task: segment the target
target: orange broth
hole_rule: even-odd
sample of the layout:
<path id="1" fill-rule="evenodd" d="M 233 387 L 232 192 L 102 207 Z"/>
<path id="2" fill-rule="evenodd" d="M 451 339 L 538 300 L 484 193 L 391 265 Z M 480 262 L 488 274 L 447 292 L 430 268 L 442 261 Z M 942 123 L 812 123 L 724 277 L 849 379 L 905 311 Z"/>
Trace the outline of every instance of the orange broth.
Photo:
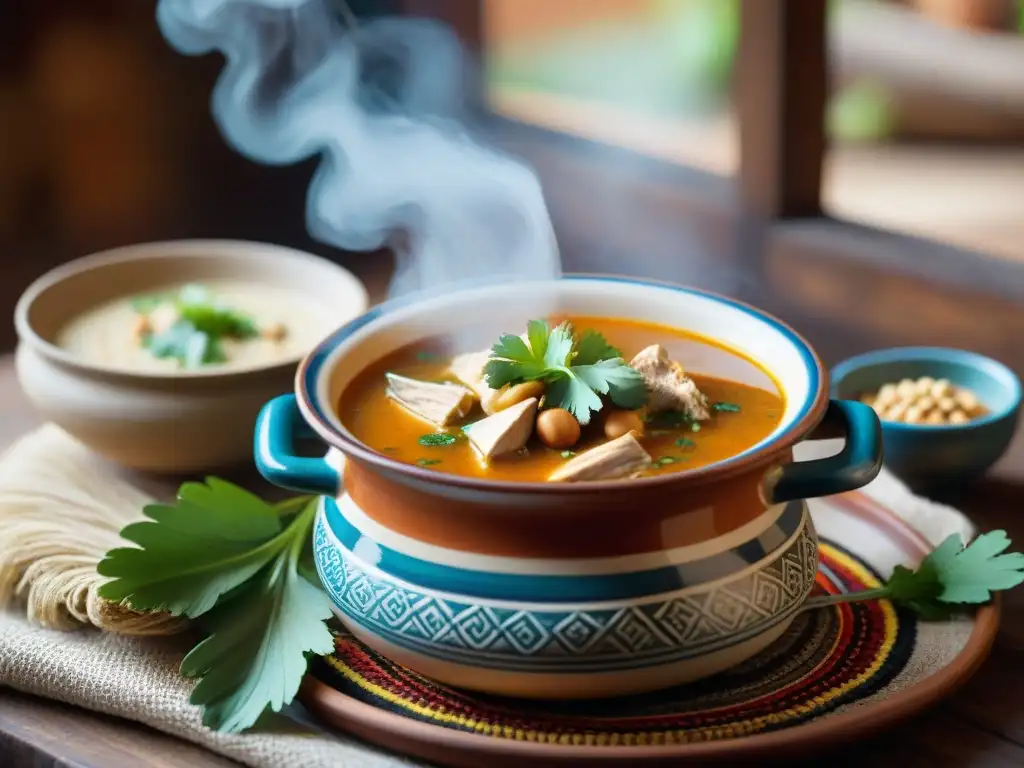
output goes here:
<path id="1" fill-rule="evenodd" d="M 547 448 L 534 435 L 523 451 L 483 464 L 460 428 L 484 417 L 478 406 L 458 425 L 437 429 L 406 411 L 386 395 L 386 371 L 425 381 L 457 381 L 447 373 L 448 355 L 440 356 L 433 351 L 437 345 L 426 344 L 389 355 L 360 373 L 342 394 L 339 411 L 343 423 L 362 443 L 394 459 L 451 474 L 504 481 L 541 482 L 573 455 L 606 441 L 601 431 L 602 413 L 595 414 L 571 453 Z M 710 420 L 694 425 L 668 415 L 652 415 L 640 441 L 655 463 L 644 475 L 679 472 L 718 462 L 743 452 L 772 433 L 782 418 L 784 403 L 780 394 L 733 380 L 689 373 L 711 404 L 717 404 Z M 688 360 L 672 353 L 673 340 L 713 346 L 734 356 L 739 356 L 707 339 L 664 326 L 623 319 L 568 317 L 578 331 L 592 329 L 601 332 L 613 346 L 618 347 L 627 361 L 647 345 L 661 343 L 686 369 Z M 434 431 L 444 431 L 458 438 L 452 445 L 421 446 L 419 438 Z M 756 365 L 742 357 L 751 368 Z"/>

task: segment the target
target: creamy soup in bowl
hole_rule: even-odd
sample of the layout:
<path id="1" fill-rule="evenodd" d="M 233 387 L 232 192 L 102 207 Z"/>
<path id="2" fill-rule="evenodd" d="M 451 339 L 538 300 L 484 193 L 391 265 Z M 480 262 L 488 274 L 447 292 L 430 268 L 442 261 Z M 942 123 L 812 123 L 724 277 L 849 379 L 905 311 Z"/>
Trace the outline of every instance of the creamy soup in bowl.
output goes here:
<path id="1" fill-rule="evenodd" d="M 121 248 L 73 261 L 43 275 L 24 292 L 14 313 L 19 339 L 16 359 L 19 382 L 44 419 L 56 424 L 107 459 L 130 468 L 163 472 L 205 472 L 246 462 L 251 453 L 252 428 L 262 402 L 291 386 L 298 361 L 333 328 L 363 313 L 369 304 L 365 289 L 350 272 L 322 258 L 271 244 L 210 240 L 152 243 Z"/>
<path id="2" fill-rule="evenodd" d="M 234 369 L 272 365 L 302 356 L 332 328 L 333 315 L 326 303 L 311 302 L 307 296 L 292 289 L 252 282 L 217 279 L 205 282 L 174 285 L 107 301 L 78 315 L 57 333 L 56 345 L 87 362 L 142 372 L 165 372 Z"/>

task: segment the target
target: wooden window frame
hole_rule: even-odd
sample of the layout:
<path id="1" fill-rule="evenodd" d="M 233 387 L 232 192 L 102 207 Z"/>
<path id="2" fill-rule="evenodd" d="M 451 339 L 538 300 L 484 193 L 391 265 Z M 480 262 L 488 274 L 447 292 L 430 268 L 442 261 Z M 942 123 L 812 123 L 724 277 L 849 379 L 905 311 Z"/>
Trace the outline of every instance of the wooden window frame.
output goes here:
<path id="1" fill-rule="evenodd" d="M 956 291 L 964 290 L 1012 302 L 1024 302 L 1024 271 L 1013 263 L 915 237 L 833 218 L 821 210 L 821 185 L 827 146 L 824 117 L 827 95 L 826 0 L 741 0 L 740 40 L 734 76 L 734 102 L 739 125 L 739 168 L 734 181 L 639 155 L 626 149 L 600 148 L 595 143 L 484 112 L 489 138 L 533 164 L 547 186 L 597 183 L 599 176 L 623 185 L 622 192 L 655 203 L 671 190 L 679 214 L 704 222 L 704 229 L 720 233 L 701 242 L 713 244 L 716 257 L 758 275 L 772 271 L 774 261 L 798 262 L 816 270 L 824 263 L 905 275 Z M 438 18 L 449 24 L 478 59 L 484 50 L 484 0 L 395 0 L 401 13 Z M 559 211 L 555 204 L 552 213 L 560 236 L 592 252 L 579 259 L 569 252 L 570 266 L 613 271 L 617 263 L 603 231 L 587 237 L 577 212 Z M 672 277 L 671 264 L 645 265 L 638 253 L 639 271 Z M 477 102 L 486 104 L 481 87 Z"/>

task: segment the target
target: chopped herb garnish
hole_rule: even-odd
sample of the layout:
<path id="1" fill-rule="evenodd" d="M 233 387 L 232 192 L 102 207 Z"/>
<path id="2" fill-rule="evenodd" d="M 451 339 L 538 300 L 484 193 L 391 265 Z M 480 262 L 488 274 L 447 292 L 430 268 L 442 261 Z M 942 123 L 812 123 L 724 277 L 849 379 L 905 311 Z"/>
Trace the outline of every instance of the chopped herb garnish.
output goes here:
<path id="1" fill-rule="evenodd" d="M 259 330 L 251 318 L 213 303 L 206 289 L 197 285 L 187 285 L 176 294 L 155 294 L 137 297 L 132 300 L 132 306 L 139 314 L 150 315 L 161 304 L 173 304 L 178 319 L 167 329 L 157 334 L 149 333 L 142 337 L 142 343 L 155 357 L 176 359 L 183 368 L 197 368 L 207 364 L 224 362 L 226 358 L 220 343 L 223 338 L 248 339 L 259 335 Z"/>
<path id="2" fill-rule="evenodd" d="M 423 467 L 433 466 L 442 463 L 440 459 L 420 458 L 416 460 L 416 464 Z"/>
<path id="3" fill-rule="evenodd" d="M 672 433 L 670 430 L 659 429 L 655 429 L 647 433 L 649 437 L 654 437 L 654 438 L 666 436 Z"/>
<path id="4" fill-rule="evenodd" d="M 423 446 L 430 447 L 445 446 L 453 444 L 457 441 L 456 437 L 450 434 L 442 433 L 429 433 L 423 435 L 418 438 L 418 443 Z"/>
<path id="5" fill-rule="evenodd" d="M 189 304 L 181 303 L 178 308 L 179 316 L 183 319 L 191 322 L 196 329 L 212 336 L 248 339 L 259 335 L 259 331 L 255 324 L 250 318 L 234 311 L 204 304 Z"/>
<path id="6" fill-rule="evenodd" d="M 693 447 L 697 444 L 693 440 L 683 437 L 685 438 L 680 438 L 675 441 L 675 445 L 682 448 L 688 448 Z"/>
<path id="7" fill-rule="evenodd" d="M 416 355 L 416 360 L 419 362 L 436 362 L 442 358 L 438 353 L 430 351 L 419 351 Z"/>
<path id="8" fill-rule="evenodd" d="M 741 407 L 737 404 L 729 402 L 717 402 L 712 405 L 713 410 L 720 412 L 741 412 Z"/>
<path id="9" fill-rule="evenodd" d="M 461 426 L 461 432 L 464 434 L 468 434 L 469 431 L 475 422 L 474 422 Z"/>
<path id="10" fill-rule="evenodd" d="M 660 467 L 670 465 L 679 462 L 683 460 L 682 458 L 668 455 L 661 457 L 654 462 L 655 465 Z"/>
<path id="11" fill-rule="evenodd" d="M 568 459 L 573 457 L 577 454 L 571 450 L 563 450 L 560 454 L 563 459 Z"/>
<path id="12" fill-rule="evenodd" d="M 696 421 L 694 421 L 691 425 L 691 431 L 693 432 L 697 432 L 701 431 L 701 427 L 702 428 L 700 423 Z"/>
<path id="13" fill-rule="evenodd" d="M 188 320 L 179 320 L 161 334 L 150 334 L 144 337 L 143 344 L 155 357 L 162 359 L 176 359 L 183 368 L 196 368 L 209 363 L 223 362 L 225 358 L 221 345 L 210 335 L 198 330 Z"/>
<path id="14" fill-rule="evenodd" d="M 615 405 L 630 411 L 640 407 L 647 402 L 647 389 L 640 374 L 623 361 L 618 350 L 613 347 L 597 332 L 587 331 L 578 339 L 570 323 L 563 323 L 551 329 L 545 321 L 533 320 L 528 323 L 527 336 L 530 344 L 518 335 L 504 334 L 493 347 L 485 371 L 487 383 L 492 388 L 534 380 L 544 381 L 548 384 L 545 396 L 546 406 L 567 409 L 583 425 L 589 423 L 592 414 L 603 407 L 602 395 L 607 395 Z"/>
<path id="15" fill-rule="evenodd" d="M 670 410 L 647 416 L 645 420 L 659 428 L 673 429 L 689 425 L 693 420 L 685 412 Z"/>
<path id="16" fill-rule="evenodd" d="M 592 365 L 604 360 L 622 359 L 621 351 L 608 343 L 601 333 L 591 330 L 585 330 L 580 336 L 576 348 L 576 356 L 573 362 L 577 365 Z"/>

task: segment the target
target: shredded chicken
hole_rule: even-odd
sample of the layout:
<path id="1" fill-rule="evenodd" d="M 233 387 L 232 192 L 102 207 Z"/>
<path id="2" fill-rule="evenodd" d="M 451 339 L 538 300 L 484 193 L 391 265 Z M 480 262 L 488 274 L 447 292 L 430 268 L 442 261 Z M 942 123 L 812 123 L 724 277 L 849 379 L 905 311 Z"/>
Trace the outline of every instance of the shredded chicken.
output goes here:
<path id="1" fill-rule="evenodd" d="M 615 439 L 584 452 L 568 461 L 549 476 L 549 481 L 560 482 L 594 481 L 620 478 L 630 476 L 650 465 L 652 459 L 635 437 L 635 433 L 631 431 Z"/>
<path id="2" fill-rule="evenodd" d="M 701 393 L 692 379 L 686 375 L 680 363 L 670 360 L 665 349 L 657 343 L 644 349 L 635 356 L 630 364 L 643 378 L 649 393 L 647 408 L 650 413 L 672 410 L 683 412 L 690 418 L 699 421 L 708 420 L 710 416 L 707 398 Z"/>
<path id="3" fill-rule="evenodd" d="M 514 452 L 524 447 L 533 432 L 535 418 L 539 402 L 537 398 L 529 398 L 513 405 L 508 408 L 474 423 L 466 429 L 466 436 L 484 461 Z"/>
<path id="4" fill-rule="evenodd" d="M 388 383 L 387 396 L 418 417 L 437 426 L 448 426 L 466 416 L 472 408 L 476 399 L 474 393 L 462 386 L 450 382 L 442 383 L 426 382 L 387 372 L 386 377 Z"/>

